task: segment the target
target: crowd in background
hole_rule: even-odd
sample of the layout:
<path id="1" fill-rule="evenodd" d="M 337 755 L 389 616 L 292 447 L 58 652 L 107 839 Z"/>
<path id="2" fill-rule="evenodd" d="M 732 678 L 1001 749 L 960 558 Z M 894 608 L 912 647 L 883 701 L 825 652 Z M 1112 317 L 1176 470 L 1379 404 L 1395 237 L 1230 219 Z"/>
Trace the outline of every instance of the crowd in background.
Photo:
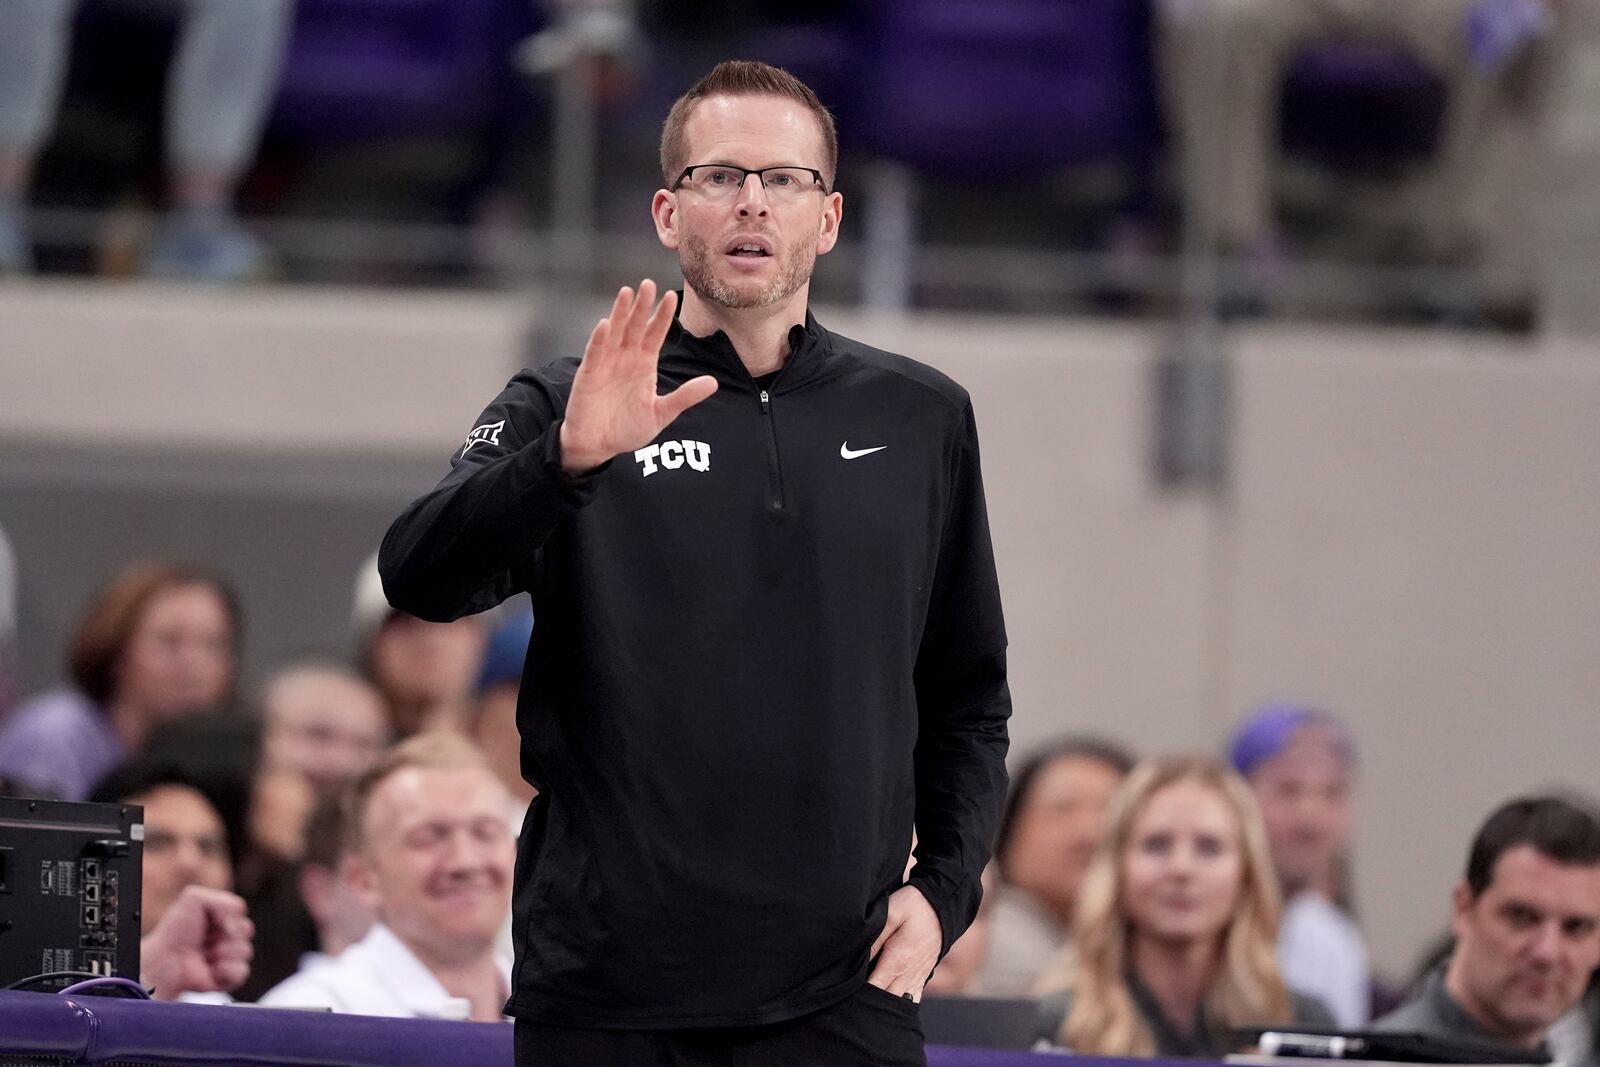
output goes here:
<path id="1" fill-rule="evenodd" d="M 518 769 L 516 705 L 533 615 L 510 607 L 446 624 L 428 623 L 389 608 L 370 562 L 353 584 L 350 655 L 311 654 L 273 668 L 257 694 L 238 692 L 246 614 L 226 579 L 191 566 L 145 561 L 118 573 L 83 614 L 71 643 L 68 686 L 24 698 L 0 717 L 0 781 L 10 794 L 143 805 L 145 828 L 142 920 L 150 931 L 197 893 L 235 901 L 254 927 L 246 968 L 162 972 L 165 996 L 390 1015 L 499 1020 L 508 985 L 511 939 L 509 909 L 515 837 L 535 793 Z M 1286 702 L 1253 709 L 1217 753 L 1138 758 L 1099 736 L 1065 737 L 1017 760 L 978 919 L 931 976 L 927 994 L 1035 1000 L 1039 1040 L 1089 1054 L 1218 1056 L 1237 1045 L 1237 1030 L 1286 1023 L 1349 1030 L 1373 1026 L 1546 1048 L 1565 1067 L 1594 1063 L 1600 961 L 1600 820 L 1580 797 L 1517 797 L 1493 812 L 1467 851 L 1461 885 L 1438 906 L 1441 947 L 1410 976 L 1373 973 L 1352 888 L 1353 794 L 1360 779 L 1356 740 L 1333 713 Z M 13 647 L 15 565 L 0 540 L 0 648 Z"/>
<path id="2" fill-rule="evenodd" d="M 44 269 L 234 281 L 272 276 L 437 282 L 493 279 L 506 263 L 494 255 L 543 227 L 595 225 L 600 232 L 644 233 L 636 190 L 648 182 L 661 110 L 708 60 L 742 53 L 793 68 L 838 116 L 844 145 L 840 186 L 877 218 L 900 217 L 905 234 L 874 226 L 862 273 L 893 274 L 919 241 L 1074 249 L 1096 264 L 1089 290 L 1132 292 L 1181 248 L 1220 255 L 1222 309 L 1270 308 L 1295 264 L 1317 259 L 1444 268 L 1454 283 L 1411 294 L 1417 309 L 1475 322 L 1474 270 L 1502 257 L 1496 228 L 1528 202 L 1525 173 L 1551 100 L 1566 0 L 1088 0 L 1072 5 L 1026 0 L 956 9 L 933 0 L 812 4 L 802 12 L 774 5 L 684 4 L 661 0 L 431 0 L 394 6 L 366 0 L 172 0 L 155 6 L 120 0 L 22 0 L 0 6 L 0 276 Z M 388 234 L 384 254 L 411 247 L 414 262 L 352 262 L 374 243 L 348 227 L 336 242 L 273 219 L 440 224 L 471 239 Z M 75 238 L 96 247 L 87 259 L 64 252 L 61 233 L 38 226 L 32 204 L 111 212 Z M 1278 210 L 1289 156 L 1336 177 L 1318 209 Z M 597 139 L 562 140 L 563 77 L 579 88 L 598 123 Z M 1086 185 L 1103 191 L 1065 207 L 1058 190 Z M 1376 207 L 1377 235 L 1348 211 L 1357 202 Z M 158 222 L 133 222 L 137 206 L 164 208 Z M 881 277 L 863 277 L 864 295 L 896 288 Z M 235 215 L 240 200 L 275 239 Z M 1116 181 L 1062 181 L 1097 169 Z M 340 265 L 306 260 L 332 250 Z"/>

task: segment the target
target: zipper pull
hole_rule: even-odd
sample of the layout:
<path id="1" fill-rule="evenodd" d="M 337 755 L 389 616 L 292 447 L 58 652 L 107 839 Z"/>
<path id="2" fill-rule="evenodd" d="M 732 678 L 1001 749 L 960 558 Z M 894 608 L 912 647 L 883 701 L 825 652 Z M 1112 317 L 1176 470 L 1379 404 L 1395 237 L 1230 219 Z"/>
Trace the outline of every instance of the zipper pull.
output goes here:
<path id="1" fill-rule="evenodd" d="M 759 397 L 763 413 L 770 413 L 770 400 L 768 390 L 760 390 Z"/>

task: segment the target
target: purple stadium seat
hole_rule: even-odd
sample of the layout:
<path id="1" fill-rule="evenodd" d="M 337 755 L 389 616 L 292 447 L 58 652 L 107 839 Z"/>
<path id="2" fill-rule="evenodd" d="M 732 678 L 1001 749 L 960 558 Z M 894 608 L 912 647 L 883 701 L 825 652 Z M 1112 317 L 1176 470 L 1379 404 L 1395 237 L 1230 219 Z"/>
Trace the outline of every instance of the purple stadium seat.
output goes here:
<path id="1" fill-rule="evenodd" d="M 1442 82 L 1408 54 L 1398 49 L 1360 44 L 1324 43 L 1307 50 L 1294 62 L 1284 87 L 1282 114 L 1283 144 L 1287 151 L 1339 168 L 1424 156 L 1435 150 L 1446 94 Z"/>
<path id="2" fill-rule="evenodd" d="M 516 39 L 507 29 L 529 0 L 300 0 L 272 124 L 274 131 L 301 140 L 326 141 L 455 131 L 484 124 L 494 108 L 497 81 Z"/>
<path id="3" fill-rule="evenodd" d="M 1059 165 L 1126 157 L 1147 148 L 1155 139 L 1156 126 L 1147 45 L 1148 16 L 1143 4 L 1122 0 L 995 0 L 983 3 L 953 3 L 948 0 L 888 0 L 876 5 L 867 37 L 867 51 L 846 130 L 865 152 L 912 165 L 919 170 L 965 178 L 1006 180 Z"/>

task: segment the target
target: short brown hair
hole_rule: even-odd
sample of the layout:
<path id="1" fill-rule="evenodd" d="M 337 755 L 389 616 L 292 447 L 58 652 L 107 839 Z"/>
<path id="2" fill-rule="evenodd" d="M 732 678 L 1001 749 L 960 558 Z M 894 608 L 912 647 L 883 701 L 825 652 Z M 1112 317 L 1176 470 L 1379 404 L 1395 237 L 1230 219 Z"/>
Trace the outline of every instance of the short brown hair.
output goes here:
<path id="1" fill-rule="evenodd" d="M 695 105 L 703 99 L 713 96 L 776 96 L 794 100 L 808 108 L 816 118 L 823 140 L 824 156 L 821 167 L 827 187 L 832 189 L 838 160 L 837 130 L 832 115 L 811 89 L 788 71 L 758 61 L 731 60 L 720 63 L 675 101 L 663 125 L 660 148 L 660 160 L 664 182 L 672 183 L 687 164 L 686 125 Z"/>
<path id="2" fill-rule="evenodd" d="M 452 770 L 479 769 L 499 783 L 481 750 L 461 735 L 441 730 L 417 734 L 391 747 L 378 763 L 354 782 L 344 795 L 342 823 L 345 829 L 345 850 L 349 853 L 359 852 L 365 845 L 365 817 L 376 789 L 389 778 L 407 769 L 420 768 Z"/>
<path id="3" fill-rule="evenodd" d="M 127 646 L 150 604 L 160 594 L 180 587 L 201 586 L 216 594 L 229 619 L 233 655 L 236 660 L 242 637 L 242 616 L 237 595 L 229 583 L 208 571 L 184 564 L 148 561 L 131 565 L 116 576 L 98 595 L 75 633 L 69 652 L 69 672 L 76 685 L 95 703 L 104 707 L 113 700 L 119 667 Z"/>

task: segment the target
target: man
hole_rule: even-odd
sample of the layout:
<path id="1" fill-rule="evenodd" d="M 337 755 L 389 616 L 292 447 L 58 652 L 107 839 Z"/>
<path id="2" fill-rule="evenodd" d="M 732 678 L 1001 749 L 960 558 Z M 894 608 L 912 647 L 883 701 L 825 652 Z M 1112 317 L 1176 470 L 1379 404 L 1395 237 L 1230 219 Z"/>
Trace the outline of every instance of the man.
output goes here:
<path id="1" fill-rule="evenodd" d="M 168 908 L 188 884 L 217 890 L 232 891 L 231 849 L 221 814 L 198 782 L 175 765 L 139 759 L 112 770 L 96 787 L 90 799 L 99 802 L 138 804 L 144 809 L 141 917 L 145 930 L 158 926 Z"/>
<path id="2" fill-rule="evenodd" d="M 362 939 L 371 929 L 376 917 L 370 905 L 353 883 L 348 870 L 355 858 L 350 849 L 356 837 L 346 828 L 344 796 L 321 797 L 306 826 L 304 854 L 298 871 L 297 886 L 301 901 L 315 928 L 317 948 L 302 958 L 301 969 L 331 961 Z"/>
<path id="3" fill-rule="evenodd" d="M 248 976 L 253 933 L 243 900 L 234 894 L 229 844 L 223 818 L 198 781 L 175 765 L 152 760 L 137 760 L 119 766 L 98 783 L 89 799 L 100 802 L 142 805 L 144 834 L 141 882 L 140 918 L 147 942 L 161 947 L 158 963 L 145 965 L 145 976 L 159 998 L 228 1003 L 226 991 L 238 987 Z M 181 899 L 187 902 L 171 924 L 165 921 Z"/>
<path id="4" fill-rule="evenodd" d="M 834 247 L 842 217 L 832 119 L 807 86 L 764 63 L 722 63 L 673 105 L 662 134 L 663 187 L 651 201 L 658 239 L 680 257 L 686 289 L 657 301 L 653 282 L 621 291 L 582 356 L 518 375 L 480 417 L 444 481 L 400 516 L 385 538 L 379 566 L 392 604 L 427 619 L 451 619 L 530 589 L 536 614 L 519 709 L 524 773 L 539 791 L 524 826 L 516 897 L 518 1062 L 607 1064 L 762 1062 L 895 1065 L 925 1062 L 915 1000 L 935 963 L 971 920 L 1005 782 L 1005 643 L 970 403 L 963 390 L 935 371 L 829 332 L 806 309 L 814 259 Z M 903 867 L 914 821 L 919 841 L 909 879 Z"/>
<path id="5" fill-rule="evenodd" d="M 1236 731 L 1229 747 L 1230 763 L 1249 781 L 1259 804 L 1286 903 L 1276 946 L 1280 972 L 1291 989 L 1316 997 L 1332 1011 L 1340 1026 L 1357 1030 L 1369 1021 L 1372 991 L 1368 958 L 1361 931 L 1349 914 L 1348 896 L 1355 744 L 1345 726 L 1328 713 L 1289 702 L 1260 706 Z"/>
<path id="6" fill-rule="evenodd" d="M 1593 812 L 1559 797 L 1536 797 L 1510 801 L 1493 813 L 1477 834 L 1469 855 L 1465 877 L 1452 893 L 1454 949 L 1443 969 L 1428 976 L 1413 999 L 1374 1024 L 1376 1029 L 1485 1040 L 1530 1048 L 1542 1045 L 1551 1026 L 1579 1002 L 1600 960 L 1600 824 Z"/>
<path id="7" fill-rule="evenodd" d="M 509 907 L 515 846 L 506 818 L 511 799 L 471 744 L 458 736 L 440 733 L 417 736 L 395 747 L 351 789 L 346 814 L 350 839 L 347 876 L 379 920 L 362 938 L 329 963 L 304 970 L 269 991 L 260 1001 L 267 1006 L 329 1009 L 357 1014 L 498 1021 L 510 986 L 510 963 L 494 954 L 495 935 Z"/>
<path id="8" fill-rule="evenodd" d="M 377 761 L 389 739 L 387 713 L 378 691 L 348 668 L 331 663 L 308 661 L 289 665 L 276 673 L 265 688 L 262 704 L 263 726 L 263 763 L 269 770 L 288 770 L 298 775 L 318 791 L 334 790 L 361 775 Z"/>

